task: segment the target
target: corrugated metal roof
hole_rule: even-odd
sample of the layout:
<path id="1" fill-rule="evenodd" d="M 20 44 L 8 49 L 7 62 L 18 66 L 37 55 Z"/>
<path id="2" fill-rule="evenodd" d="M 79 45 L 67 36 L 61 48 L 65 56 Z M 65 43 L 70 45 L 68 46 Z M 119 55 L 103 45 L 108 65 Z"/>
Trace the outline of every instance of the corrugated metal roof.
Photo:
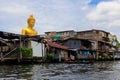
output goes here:
<path id="1" fill-rule="evenodd" d="M 68 50 L 69 48 L 69 47 L 58 44 L 53 42 L 47 41 L 47 44 L 52 47 L 59 48 L 59 49 Z"/>

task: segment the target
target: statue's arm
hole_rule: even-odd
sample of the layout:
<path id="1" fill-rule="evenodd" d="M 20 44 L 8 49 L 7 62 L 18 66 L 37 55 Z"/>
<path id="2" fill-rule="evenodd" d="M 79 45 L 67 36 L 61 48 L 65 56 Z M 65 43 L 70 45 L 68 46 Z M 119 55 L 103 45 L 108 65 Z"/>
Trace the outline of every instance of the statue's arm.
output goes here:
<path id="1" fill-rule="evenodd" d="M 26 31 L 23 27 L 22 31 L 22 35 L 26 35 Z"/>

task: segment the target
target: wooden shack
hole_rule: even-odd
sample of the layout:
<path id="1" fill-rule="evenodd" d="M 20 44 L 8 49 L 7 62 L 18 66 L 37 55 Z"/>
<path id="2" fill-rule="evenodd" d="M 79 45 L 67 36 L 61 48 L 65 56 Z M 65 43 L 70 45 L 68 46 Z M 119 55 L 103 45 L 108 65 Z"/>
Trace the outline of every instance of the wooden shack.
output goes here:
<path id="1" fill-rule="evenodd" d="M 40 53 L 39 53 L 40 55 L 36 55 L 35 51 L 35 47 L 32 46 L 35 44 L 32 44 L 36 42 L 41 43 L 41 39 L 43 39 L 39 36 L 40 35 L 31 37 L 27 36 L 24 36 L 17 34 L 6 32 L 4 32 L 0 31 L 0 61 L 2 62 L 9 61 L 13 61 L 13 60 L 17 62 L 21 62 L 22 61 L 31 59 L 32 60 L 34 56 L 40 57 L 39 56 L 42 54 Z M 39 51 L 41 48 L 40 46 Z"/>
<path id="2" fill-rule="evenodd" d="M 55 43 L 56 42 L 47 41 L 47 43 L 46 43 L 48 47 L 48 49 L 46 53 L 49 54 L 53 53 L 54 56 L 53 57 L 54 62 L 58 61 L 56 62 L 62 62 L 66 60 L 67 58 L 68 60 L 69 54 L 69 47 Z"/>
<path id="3" fill-rule="evenodd" d="M 69 50 L 73 51 L 70 53 L 74 54 L 76 60 L 85 59 L 92 59 L 90 58 L 94 55 L 91 53 L 93 53 L 91 49 L 92 45 L 92 41 L 91 43 L 90 41 L 86 39 L 74 38 L 68 38 L 70 39 L 63 40 L 62 43 L 63 45 L 68 46 L 69 46 Z"/>
<path id="4" fill-rule="evenodd" d="M 0 31 L 0 56 L 1 54 L 0 59 L 1 61 L 14 60 L 19 60 L 20 58 L 20 51 L 17 49 L 20 48 L 20 35 L 11 33 L 5 32 Z"/>
<path id="5" fill-rule="evenodd" d="M 82 31 L 78 32 L 77 33 L 75 37 L 78 38 L 91 40 L 89 41 L 94 42 L 92 46 L 92 48 L 93 46 L 96 53 L 96 58 L 97 60 L 100 55 L 101 57 L 105 54 L 107 54 L 109 59 L 109 56 L 110 56 L 114 57 L 113 56 L 114 51 L 118 48 L 116 46 L 111 44 L 112 40 L 111 37 L 113 36 L 115 35 L 113 35 L 108 32 L 101 30 L 97 30 L 93 29 L 93 30 Z"/>

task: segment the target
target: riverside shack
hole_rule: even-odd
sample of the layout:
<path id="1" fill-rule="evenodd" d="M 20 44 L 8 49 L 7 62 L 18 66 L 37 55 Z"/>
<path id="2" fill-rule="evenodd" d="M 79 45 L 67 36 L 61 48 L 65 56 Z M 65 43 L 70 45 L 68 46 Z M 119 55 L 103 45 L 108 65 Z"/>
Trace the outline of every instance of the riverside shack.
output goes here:
<path id="1" fill-rule="evenodd" d="M 73 38 L 69 38 L 62 41 L 62 44 L 66 46 L 69 46 L 69 50 L 73 51 L 74 57 L 75 55 L 76 60 L 85 59 L 91 59 L 91 57 L 95 56 L 91 53 L 93 53 L 91 50 L 92 44 L 89 40 L 85 39 L 83 39 L 72 37 Z"/>
<path id="2" fill-rule="evenodd" d="M 69 36 L 71 35 L 67 36 L 66 35 L 69 31 L 70 30 L 63 32 L 65 31 L 61 31 L 61 33 L 57 32 L 53 32 L 55 33 L 57 34 L 55 35 L 55 34 L 51 37 L 50 33 L 51 35 L 52 32 L 46 33 L 46 34 L 52 38 L 56 37 L 56 35 L 57 35 L 58 33 L 61 38 L 57 39 L 52 39 L 52 41 L 54 41 L 59 44 L 61 44 L 65 46 L 68 46 L 70 51 L 71 50 L 74 52 L 72 53 L 80 54 L 80 56 L 79 58 L 77 54 L 78 59 L 89 59 L 89 58 L 92 59 L 101 60 L 101 59 L 103 60 L 110 59 L 110 60 L 114 58 L 115 51 L 117 51 L 117 45 L 116 45 L 118 42 L 116 36 L 108 32 L 101 30 L 91 29 L 93 30 L 80 31 L 76 32 L 74 31 L 71 33 L 75 35 Z M 84 58 L 83 58 L 83 54 L 85 54 Z"/>
<path id="3" fill-rule="evenodd" d="M 19 57 L 20 55 L 19 51 L 17 51 L 20 46 L 20 35 L 11 33 L 5 32 L 0 31 L 0 56 L 1 54 L 0 59 L 2 61 L 13 60 L 17 60 L 21 58 Z"/>
<path id="4" fill-rule="evenodd" d="M 67 60 L 69 56 L 70 58 L 69 51 L 69 47 L 66 47 L 66 46 L 55 43 L 56 42 L 47 41 L 47 43 L 46 43 L 48 47 L 46 48 L 48 49 L 46 53 L 49 55 L 49 54 L 53 54 L 53 61 L 56 62 L 62 62 L 66 60 L 66 58 Z"/>
<path id="5" fill-rule="evenodd" d="M 112 44 L 113 40 L 116 44 L 118 42 L 117 39 L 114 41 L 114 35 L 113 35 L 108 32 L 102 30 L 98 30 L 92 29 L 93 30 L 81 31 L 77 32 L 76 37 L 75 35 L 76 38 L 87 39 L 92 42 L 92 50 L 96 51 L 95 52 L 95 57 L 97 60 L 100 59 L 113 59 L 114 55 L 114 51 L 118 50 L 117 49 L 117 46 Z"/>
<path id="6" fill-rule="evenodd" d="M 39 47 L 38 51 L 39 50 L 42 51 L 44 47 L 44 43 L 41 42 L 42 38 L 38 35 L 38 36 L 31 37 L 27 36 L 24 36 L 17 34 L 6 32 L 4 32 L 0 31 L 0 61 L 3 62 L 11 61 L 22 62 L 32 60 L 35 58 L 33 57 L 43 57 L 43 55 L 40 55 L 45 53 L 41 52 L 37 51 L 39 52 L 34 51 L 37 50 L 35 49 Z"/>

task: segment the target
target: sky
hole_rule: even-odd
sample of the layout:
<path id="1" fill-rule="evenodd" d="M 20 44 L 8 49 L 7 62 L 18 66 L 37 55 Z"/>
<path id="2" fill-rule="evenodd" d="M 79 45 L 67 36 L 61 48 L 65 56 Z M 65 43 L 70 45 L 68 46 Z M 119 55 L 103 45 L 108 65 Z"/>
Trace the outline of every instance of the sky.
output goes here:
<path id="1" fill-rule="evenodd" d="M 22 28 L 27 27 L 27 19 L 31 13 L 33 14 L 36 20 L 36 23 L 34 28 L 38 31 L 38 34 L 44 34 L 44 32 L 53 31 L 62 31 L 69 30 L 82 31 L 94 29 L 103 30 L 109 32 L 114 35 L 116 35 L 119 41 L 120 41 L 120 0 L 0 0 L 0 31 L 10 32 L 12 33 L 21 34 L 21 32 Z"/>

